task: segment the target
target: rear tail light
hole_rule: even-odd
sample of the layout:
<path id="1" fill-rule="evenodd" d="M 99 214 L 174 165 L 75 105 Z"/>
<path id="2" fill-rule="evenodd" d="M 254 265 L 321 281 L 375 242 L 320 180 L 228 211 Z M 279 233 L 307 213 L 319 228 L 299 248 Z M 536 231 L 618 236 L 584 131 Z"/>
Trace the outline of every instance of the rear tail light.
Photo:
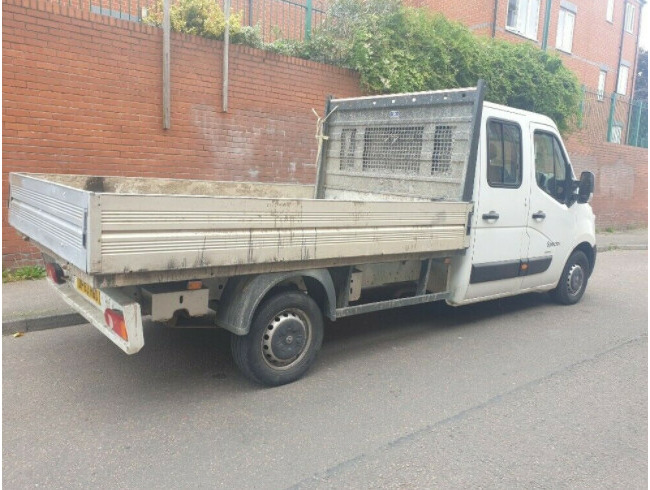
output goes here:
<path id="1" fill-rule="evenodd" d="M 55 263 L 46 263 L 46 273 L 48 277 L 52 281 L 57 284 L 61 284 L 64 282 L 63 275 L 63 271 L 59 265 Z"/>
<path id="2" fill-rule="evenodd" d="M 104 315 L 105 321 L 108 326 L 124 340 L 128 340 L 128 337 L 124 317 L 122 313 L 116 310 L 110 309 L 106 309 Z"/>

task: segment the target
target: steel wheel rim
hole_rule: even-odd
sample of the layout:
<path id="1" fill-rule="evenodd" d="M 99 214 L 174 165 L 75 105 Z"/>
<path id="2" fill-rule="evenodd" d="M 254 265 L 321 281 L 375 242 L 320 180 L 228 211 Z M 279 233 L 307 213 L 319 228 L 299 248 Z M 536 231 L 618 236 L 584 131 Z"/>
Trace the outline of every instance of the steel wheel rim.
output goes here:
<path id="1" fill-rule="evenodd" d="M 268 322 L 261 340 L 262 353 L 265 363 L 274 370 L 287 370 L 299 363 L 306 355 L 312 340 L 312 326 L 308 317 L 302 310 L 294 308 L 288 308 L 273 316 Z"/>
<path id="2" fill-rule="evenodd" d="M 578 264 L 574 264 L 569 271 L 567 279 L 567 291 L 569 295 L 574 296 L 580 293 L 583 287 L 584 283 L 584 271 L 582 267 Z"/>

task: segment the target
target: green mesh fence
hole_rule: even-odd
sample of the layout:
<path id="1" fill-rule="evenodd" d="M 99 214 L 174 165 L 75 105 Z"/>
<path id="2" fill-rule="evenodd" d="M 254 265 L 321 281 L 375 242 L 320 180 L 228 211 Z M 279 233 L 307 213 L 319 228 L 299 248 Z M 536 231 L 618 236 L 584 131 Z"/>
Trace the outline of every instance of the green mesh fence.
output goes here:
<path id="1" fill-rule="evenodd" d="M 583 89 L 583 98 L 577 124 L 579 131 L 589 139 L 595 142 L 605 141 L 617 144 L 625 144 L 633 146 L 647 147 L 647 128 L 648 112 L 647 101 L 635 101 L 615 93 L 606 93 L 587 89 Z"/>
<path id="2" fill-rule="evenodd" d="M 231 0 L 231 13 L 242 15 L 242 25 L 253 27 L 257 26 L 265 42 L 271 42 L 278 39 L 301 40 L 309 38 L 313 29 L 323 21 L 326 15 L 326 0 Z M 88 8 L 93 13 L 99 14 L 140 23 L 157 0 L 59 0 L 59 4 Z M 216 0 L 223 9 L 225 0 Z"/>

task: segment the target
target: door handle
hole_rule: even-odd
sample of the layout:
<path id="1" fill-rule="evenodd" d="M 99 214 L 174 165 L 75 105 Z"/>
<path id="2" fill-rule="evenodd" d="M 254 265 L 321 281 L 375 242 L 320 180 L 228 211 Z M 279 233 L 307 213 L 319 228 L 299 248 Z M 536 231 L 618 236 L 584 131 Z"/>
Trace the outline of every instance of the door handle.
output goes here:
<path id="1" fill-rule="evenodd" d="M 544 212 L 540 210 L 532 215 L 532 218 L 540 221 L 545 219 L 546 218 L 546 214 Z"/>
<path id="2" fill-rule="evenodd" d="M 499 219 L 499 215 L 497 212 L 493 211 L 489 211 L 489 213 L 486 213 L 482 215 L 482 219 L 485 220 L 497 220 Z"/>

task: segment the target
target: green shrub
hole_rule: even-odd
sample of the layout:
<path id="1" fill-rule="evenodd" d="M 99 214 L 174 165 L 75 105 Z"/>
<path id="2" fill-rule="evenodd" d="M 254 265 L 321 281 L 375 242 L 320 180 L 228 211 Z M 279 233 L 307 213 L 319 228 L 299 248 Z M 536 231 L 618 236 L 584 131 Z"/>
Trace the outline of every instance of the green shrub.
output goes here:
<path id="1" fill-rule="evenodd" d="M 278 39 L 270 43 L 263 44 L 263 49 L 279 54 L 287 56 L 304 57 L 302 51 L 303 42 L 287 39 Z"/>
<path id="2" fill-rule="evenodd" d="M 243 44 L 259 49 L 264 49 L 264 44 L 259 24 L 255 26 L 242 26 L 238 32 L 231 33 L 230 40 L 233 44 Z"/>
<path id="3" fill-rule="evenodd" d="M 581 94 L 576 76 L 563 65 L 560 57 L 540 50 L 528 42 L 515 44 L 476 36 L 464 26 L 427 10 L 405 7 L 396 0 L 335 0 L 331 5 L 327 18 L 308 41 L 297 51 L 299 56 L 349 67 L 358 71 L 364 89 L 371 93 L 386 93 L 428 90 L 474 86 L 480 77 L 488 82 L 487 100 L 541 113 L 551 117 L 563 132 L 569 130 L 578 113 Z"/>
<path id="4" fill-rule="evenodd" d="M 491 41 L 485 43 L 482 53 L 480 67 L 477 71 L 477 75 L 487 81 L 488 89 L 487 99 L 494 102 L 544 114 L 554 120 L 561 132 L 569 131 L 579 111 L 581 93 L 576 75 L 565 67 L 558 56 L 541 50 L 529 43 L 514 44 L 503 41 Z"/>
<path id="5" fill-rule="evenodd" d="M 170 21 L 172 30 L 179 32 L 215 39 L 222 39 L 225 31 L 225 15 L 215 0 L 178 0 L 170 6 Z M 143 21 L 148 24 L 158 27 L 162 26 L 163 16 L 163 0 L 157 0 L 151 7 Z M 243 16 L 242 11 L 230 15 L 230 34 L 234 36 L 238 35 L 242 29 L 241 25 Z"/>

